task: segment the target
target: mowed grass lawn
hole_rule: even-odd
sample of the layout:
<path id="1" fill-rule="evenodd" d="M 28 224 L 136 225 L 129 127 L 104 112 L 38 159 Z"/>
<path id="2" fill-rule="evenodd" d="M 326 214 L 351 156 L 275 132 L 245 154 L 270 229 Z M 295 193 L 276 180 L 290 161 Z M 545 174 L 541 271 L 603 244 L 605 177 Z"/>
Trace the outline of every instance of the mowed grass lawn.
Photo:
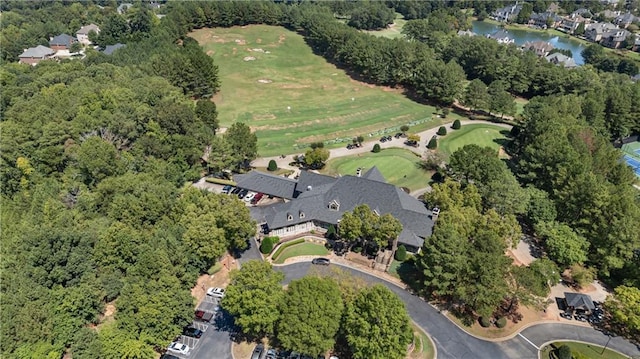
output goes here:
<path id="1" fill-rule="evenodd" d="M 390 148 L 377 153 L 370 152 L 357 155 L 336 158 L 329 160 L 322 172 L 326 174 L 335 175 L 356 175 L 356 171 L 359 167 L 363 168 L 363 174 L 375 165 L 388 182 L 400 187 L 407 187 L 412 191 L 426 187 L 433 173 L 420 168 L 420 157 L 410 151 L 402 149 Z"/>
<path id="2" fill-rule="evenodd" d="M 556 342 L 551 344 L 558 348 L 562 345 L 566 345 L 570 347 L 573 355 L 580 353 L 584 356 L 581 358 L 594 359 L 625 359 L 629 357 L 608 349 L 603 352 L 603 347 L 595 345 L 575 342 Z M 540 359 L 554 359 L 558 358 L 550 344 L 542 348 Z"/>
<path id="3" fill-rule="evenodd" d="M 280 264 L 284 263 L 286 259 L 299 256 L 312 255 L 328 255 L 328 250 L 323 246 L 318 244 L 307 242 L 294 245 L 283 250 L 275 261 L 276 264 Z"/>
<path id="4" fill-rule="evenodd" d="M 331 140 L 337 143 L 328 143 L 326 147 L 341 147 L 359 134 L 369 139 L 369 133 L 377 136 L 382 131 L 392 132 L 393 128 L 406 124 L 418 128 L 424 128 L 432 121 L 436 127 L 436 119 L 431 115 L 437 110 L 433 107 L 416 103 L 406 98 L 400 90 L 370 85 L 353 80 L 346 73 L 319 56 L 315 55 L 299 34 L 280 27 L 261 25 L 242 26 L 244 27 L 200 29 L 190 33 L 213 59 L 219 68 L 221 90 L 213 99 L 218 107 L 220 125 L 225 128 L 236 122 L 245 122 L 256 131 L 260 156 L 274 156 L 283 154 L 302 153 L 310 143 Z M 251 57 L 256 60 L 244 61 Z"/>
<path id="5" fill-rule="evenodd" d="M 449 156 L 458 149 L 468 144 L 476 144 L 482 147 L 490 147 L 496 149 L 496 153 L 500 147 L 506 144 L 509 131 L 502 127 L 485 124 L 472 124 L 463 126 L 458 130 L 454 130 L 448 129 L 448 134 L 440 137 L 438 147 L 445 155 Z"/>

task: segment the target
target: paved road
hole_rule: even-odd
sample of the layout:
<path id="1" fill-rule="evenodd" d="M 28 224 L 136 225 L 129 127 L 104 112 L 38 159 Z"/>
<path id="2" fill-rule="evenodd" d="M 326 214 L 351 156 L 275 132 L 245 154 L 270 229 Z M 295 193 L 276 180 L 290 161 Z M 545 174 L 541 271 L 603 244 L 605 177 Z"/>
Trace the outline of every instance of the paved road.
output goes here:
<path id="1" fill-rule="evenodd" d="M 591 328 L 580 327 L 558 324 L 542 324 L 531 327 L 511 339 L 499 342 L 491 342 L 475 338 L 463 331 L 432 306 L 426 303 L 421 299 L 390 283 L 368 274 L 346 267 L 341 267 L 346 271 L 371 283 L 382 283 L 398 295 L 404 302 L 411 318 L 421 327 L 427 331 L 437 346 L 437 355 L 439 359 L 461 359 L 490 358 L 537 359 L 538 348 L 548 341 L 560 339 L 566 339 L 579 340 L 604 345 L 607 341 L 608 337 Z M 309 271 L 311 264 L 307 262 L 275 267 L 282 272 L 286 275 L 285 283 L 304 277 Z M 640 354 L 640 350 L 628 342 L 620 338 L 614 338 L 609 342 L 609 347 L 632 356 Z"/>

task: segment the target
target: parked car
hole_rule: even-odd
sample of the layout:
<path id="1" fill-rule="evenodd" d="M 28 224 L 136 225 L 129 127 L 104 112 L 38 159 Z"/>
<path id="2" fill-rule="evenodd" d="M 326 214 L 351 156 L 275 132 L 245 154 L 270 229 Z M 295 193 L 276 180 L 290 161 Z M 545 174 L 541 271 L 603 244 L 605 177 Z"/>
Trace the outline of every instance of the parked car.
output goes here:
<path id="1" fill-rule="evenodd" d="M 180 354 L 187 355 L 189 354 L 190 349 L 188 345 L 182 343 L 176 342 L 172 342 L 167 349 L 169 351 Z"/>
<path id="2" fill-rule="evenodd" d="M 255 348 L 252 354 L 251 359 L 262 359 L 262 354 L 264 350 L 264 345 L 262 344 L 258 344 Z"/>
<path id="3" fill-rule="evenodd" d="M 256 193 L 251 191 L 249 191 L 245 196 L 243 200 L 246 202 L 251 202 L 254 197 L 255 197 Z"/>
<path id="4" fill-rule="evenodd" d="M 222 193 L 227 194 L 233 189 L 233 186 L 229 185 L 225 185 L 222 190 Z"/>
<path id="5" fill-rule="evenodd" d="M 327 258 L 316 258 L 312 260 L 312 264 L 319 265 L 328 265 L 330 264 L 330 260 Z"/>
<path id="6" fill-rule="evenodd" d="M 216 298 L 224 298 L 225 292 L 225 288 L 213 287 L 207 289 L 206 295 Z"/>
<path id="7" fill-rule="evenodd" d="M 272 348 L 271 348 L 267 350 L 266 358 L 264 359 L 277 359 L 278 355 L 276 354 L 278 354 L 276 350 Z"/>
<path id="8" fill-rule="evenodd" d="M 560 313 L 560 315 L 562 318 L 569 320 L 572 320 L 573 318 L 573 317 L 571 312 L 564 312 Z"/>
<path id="9" fill-rule="evenodd" d="M 202 336 L 203 332 L 199 329 L 192 327 L 188 327 L 183 330 L 183 335 L 190 337 L 196 338 L 198 339 Z"/>
<path id="10" fill-rule="evenodd" d="M 251 204 L 256 204 L 263 198 L 264 194 L 260 192 L 256 194 L 251 201 Z"/>
<path id="11" fill-rule="evenodd" d="M 215 313 L 213 313 L 205 311 L 200 310 L 196 310 L 195 313 L 195 318 L 196 320 L 205 322 L 209 323 L 215 317 Z"/>

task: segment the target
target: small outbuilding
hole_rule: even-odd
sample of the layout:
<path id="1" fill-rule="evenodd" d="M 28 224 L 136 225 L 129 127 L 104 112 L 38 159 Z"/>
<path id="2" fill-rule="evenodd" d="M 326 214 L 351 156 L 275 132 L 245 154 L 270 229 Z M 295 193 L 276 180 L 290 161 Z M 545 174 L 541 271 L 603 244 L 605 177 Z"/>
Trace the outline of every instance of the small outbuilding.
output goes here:
<path id="1" fill-rule="evenodd" d="M 585 294 L 568 292 L 564 292 L 566 308 L 570 310 L 582 310 L 587 312 L 591 312 L 596 308 L 590 296 Z"/>

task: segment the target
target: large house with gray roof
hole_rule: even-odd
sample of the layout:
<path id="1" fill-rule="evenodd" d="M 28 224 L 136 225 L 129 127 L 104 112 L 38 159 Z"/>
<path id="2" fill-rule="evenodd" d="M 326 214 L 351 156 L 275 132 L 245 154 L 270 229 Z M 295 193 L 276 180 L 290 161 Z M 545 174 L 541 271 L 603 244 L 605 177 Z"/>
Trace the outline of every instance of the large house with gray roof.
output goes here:
<path id="1" fill-rule="evenodd" d="M 339 229 L 339 224 L 343 214 L 352 211 L 357 205 L 366 204 L 378 215 L 390 214 L 402 223 L 403 229 L 398 238 L 398 244 L 402 244 L 411 252 L 418 253 L 426 238 L 431 235 L 433 226 L 432 214 L 423 203 L 394 185 L 388 184 L 377 168 L 373 167 L 360 176 L 352 176 L 332 177 L 303 170 L 297 180 L 253 171 L 243 175 L 237 175 L 235 179 L 238 187 L 276 197 L 284 198 L 283 202 L 251 208 L 251 216 L 271 235 L 286 238 L 314 231 L 324 231 L 332 225 Z"/>

